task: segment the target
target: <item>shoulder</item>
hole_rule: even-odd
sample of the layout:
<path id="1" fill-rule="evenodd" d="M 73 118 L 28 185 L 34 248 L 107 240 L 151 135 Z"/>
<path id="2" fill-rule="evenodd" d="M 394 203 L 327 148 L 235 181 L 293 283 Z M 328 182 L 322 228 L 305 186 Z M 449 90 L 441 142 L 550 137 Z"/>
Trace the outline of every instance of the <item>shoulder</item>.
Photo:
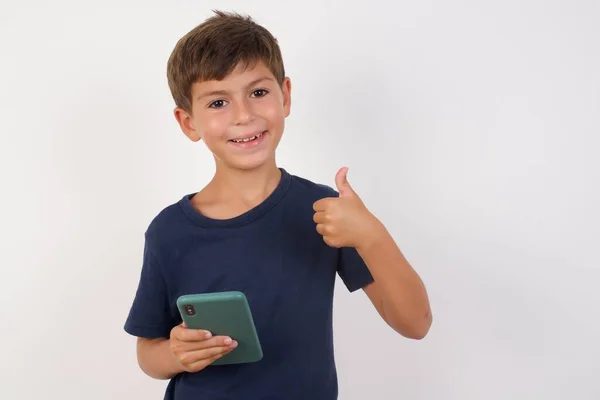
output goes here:
<path id="1" fill-rule="evenodd" d="M 190 195 L 187 195 L 182 198 L 164 207 L 151 219 L 145 232 L 145 237 L 148 244 L 157 250 L 164 246 L 170 242 L 177 239 L 190 223 L 186 216 L 182 207 L 182 202 Z"/>
<path id="2" fill-rule="evenodd" d="M 311 200 L 315 200 L 326 197 L 338 197 L 339 193 L 334 189 L 332 187 L 325 184 L 313 181 L 306 178 L 295 175 L 292 175 L 292 189 L 295 195 L 304 196 L 308 196 Z"/>

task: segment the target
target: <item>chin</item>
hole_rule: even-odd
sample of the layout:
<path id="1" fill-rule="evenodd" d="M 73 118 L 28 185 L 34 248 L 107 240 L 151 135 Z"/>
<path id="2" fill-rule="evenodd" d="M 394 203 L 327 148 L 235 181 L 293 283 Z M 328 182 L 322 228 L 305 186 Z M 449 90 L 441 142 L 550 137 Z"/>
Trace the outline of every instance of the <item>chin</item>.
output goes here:
<path id="1" fill-rule="evenodd" d="M 274 157 L 268 157 L 265 156 L 261 157 L 248 157 L 244 159 L 230 160 L 232 161 L 225 163 L 231 167 L 239 170 L 248 171 L 256 170 L 273 162 Z"/>

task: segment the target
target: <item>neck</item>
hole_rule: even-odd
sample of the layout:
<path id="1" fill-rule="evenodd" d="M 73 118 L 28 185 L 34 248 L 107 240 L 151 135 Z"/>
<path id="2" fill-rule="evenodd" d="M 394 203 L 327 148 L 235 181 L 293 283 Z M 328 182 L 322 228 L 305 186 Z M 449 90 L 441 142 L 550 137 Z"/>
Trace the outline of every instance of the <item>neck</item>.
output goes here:
<path id="1" fill-rule="evenodd" d="M 223 198 L 237 198 L 243 201 L 251 202 L 262 201 L 275 189 L 281 178 L 281 172 L 274 161 L 255 169 L 247 170 L 233 169 L 218 165 L 214 176 L 209 185 L 212 187 L 212 192 Z"/>

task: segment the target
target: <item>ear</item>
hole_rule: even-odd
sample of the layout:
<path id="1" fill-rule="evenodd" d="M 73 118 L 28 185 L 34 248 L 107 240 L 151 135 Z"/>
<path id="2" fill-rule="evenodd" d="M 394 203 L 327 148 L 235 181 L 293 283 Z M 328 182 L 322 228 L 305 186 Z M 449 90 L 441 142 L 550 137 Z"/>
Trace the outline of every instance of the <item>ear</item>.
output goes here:
<path id="1" fill-rule="evenodd" d="M 200 132 L 196 130 L 193 120 L 192 115 L 180 107 L 176 107 L 174 110 L 174 115 L 176 119 L 179 124 L 181 129 L 186 136 L 192 141 L 197 142 L 201 140 L 201 136 Z"/>
<path id="2" fill-rule="evenodd" d="M 282 85 L 283 102 L 284 112 L 285 117 L 288 117 L 290 113 L 291 107 L 291 82 L 290 78 L 286 77 L 283 82 Z"/>

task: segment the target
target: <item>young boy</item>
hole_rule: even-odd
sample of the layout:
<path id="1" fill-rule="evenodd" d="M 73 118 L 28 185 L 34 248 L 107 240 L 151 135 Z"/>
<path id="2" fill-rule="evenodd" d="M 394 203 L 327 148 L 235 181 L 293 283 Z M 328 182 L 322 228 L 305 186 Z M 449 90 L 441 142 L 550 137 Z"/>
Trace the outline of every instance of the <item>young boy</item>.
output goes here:
<path id="1" fill-rule="evenodd" d="M 347 168 L 340 169 L 335 180 L 338 191 L 291 174 L 276 165 L 275 154 L 291 104 L 291 82 L 286 76 L 278 42 L 268 31 L 245 16 L 219 12 L 181 38 L 168 61 L 168 82 L 176 104 L 174 114 L 183 132 L 194 142 L 202 140 L 214 155 L 217 170 L 212 180 L 199 192 L 185 196 L 156 215 L 146 232 L 141 278 L 124 330 L 138 338 L 137 351 L 140 368 L 152 378 L 170 379 L 164 399 L 290 399 L 336 400 L 338 390 L 332 338 L 332 305 L 336 273 L 349 291 L 364 290 L 383 319 L 403 337 L 419 339 L 425 336 L 432 322 L 429 302 L 423 283 L 404 257 L 380 221 L 371 214 L 346 179 Z M 179 295 L 221 291 L 241 290 L 248 299 L 263 350 L 263 358 L 259 362 L 233 365 L 210 365 L 237 346 L 235 338 L 215 336 L 210 332 L 185 328 L 175 305 Z"/>

